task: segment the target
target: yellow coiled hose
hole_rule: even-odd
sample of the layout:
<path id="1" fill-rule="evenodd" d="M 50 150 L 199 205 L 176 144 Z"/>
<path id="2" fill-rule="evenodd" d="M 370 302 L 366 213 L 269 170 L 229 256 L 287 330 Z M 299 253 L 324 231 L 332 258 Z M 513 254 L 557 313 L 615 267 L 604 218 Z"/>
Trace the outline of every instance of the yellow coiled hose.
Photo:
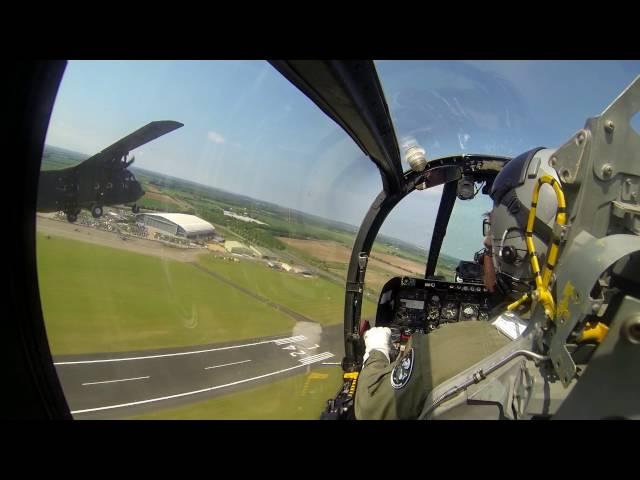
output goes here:
<path id="1" fill-rule="evenodd" d="M 530 299 L 532 296 L 543 304 L 545 313 L 551 319 L 555 319 L 555 303 L 552 295 L 549 289 L 553 271 L 558 257 L 560 239 L 554 236 L 548 250 L 547 261 L 542 274 L 540 271 L 540 266 L 536 254 L 533 239 L 533 232 L 540 187 L 545 184 L 549 184 L 554 189 L 557 199 L 558 207 L 556 212 L 555 223 L 560 226 L 566 225 L 566 205 L 565 198 L 560 185 L 556 179 L 549 175 L 545 175 L 538 179 L 533 191 L 531 207 L 529 212 L 527 224 L 525 232 L 525 240 L 531 264 L 532 271 L 535 277 L 536 289 L 532 295 L 526 294 L 521 298 L 508 306 L 508 310 L 513 310 Z"/>

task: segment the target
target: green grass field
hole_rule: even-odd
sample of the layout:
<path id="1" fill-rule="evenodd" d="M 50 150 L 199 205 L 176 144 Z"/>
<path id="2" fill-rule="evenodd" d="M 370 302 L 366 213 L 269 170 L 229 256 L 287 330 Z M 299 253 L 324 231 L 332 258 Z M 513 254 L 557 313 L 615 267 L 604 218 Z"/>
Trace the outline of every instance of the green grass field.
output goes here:
<path id="1" fill-rule="evenodd" d="M 144 196 L 136 202 L 138 206 L 142 208 L 153 209 L 159 211 L 182 211 L 183 209 L 178 207 L 174 204 L 170 204 L 169 202 L 162 201 L 148 197 L 149 196 Z"/>
<path id="2" fill-rule="evenodd" d="M 151 420 L 170 419 L 182 420 L 219 419 L 274 420 L 317 420 L 324 409 L 328 399 L 334 397 L 340 387 L 342 371 L 337 367 L 326 367 L 303 374 L 290 377 L 237 393 L 179 407 L 159 411 L 130 418 Z"/>
<path id="3" fill-rule="evenodd" d="M 344 288 L 322 278 L 305 278 L 300 275 L 271 269 L 260 263 L 249 261 L 242 261 L 238 263 L 229 262 L 211 255 L 201 255 L 198 260 L 204 267 L 216 272 L 272 301 L 282 304 L 303 315 L 324 325 L 343 323 L 344 307 Z M 365 301 L 362 316 L 375 315 L 376 304 L 370 301 Z"/>
<path id="4" fill-rule="evenodd" d="M 289 317 L 196 269 L 190 265 L 164 259 L 86 243 L 37 234 L 37 252 L 40 293 L 46 328 L 52 352 L 57 355 L 99 352 L 110 352 L 194 345 L 290 333 L 295 322 Z"/>

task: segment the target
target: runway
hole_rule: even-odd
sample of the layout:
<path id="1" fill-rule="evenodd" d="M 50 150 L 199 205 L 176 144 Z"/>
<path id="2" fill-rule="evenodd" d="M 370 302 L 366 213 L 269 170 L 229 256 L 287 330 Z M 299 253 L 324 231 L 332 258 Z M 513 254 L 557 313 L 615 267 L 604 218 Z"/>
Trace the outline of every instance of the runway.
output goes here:
<path id="1" fill-rule="evenodd" d="M 341 362 L 344 350 L 342 325 L 324 327 L 301 314 L 268 299 L 195 262 L 195 256 L 203 252 L 173 249 L 147 239 L 131 239 L 125 242 L 112 233 L 38 217 L 38 231 L 45 233 L 172 259 L 190 263 L 195 268 L 293 319 L 296 323 L 289 335 L 181 348 L 108 354 L 54 356 L 54 363 L 72 415 L 77 419 L 122 419 L 145 413 L 203 400 L 272 382 L 290 375 L 301 374 L 312 368 L 322 368 L 322 362 Z"/>
<path id="2" fill-rule="evenodd" d="M 54 363 L 72 414 L 77 419 L 120 419 L 188 403 L 200 401 L 278 380 L 289 375 L 301 374 L 312 368 L 321 367 L 323 362 L 341 362 L 344 350 L 341 325 L 322 328 L 318 323 L 298 322 L 291 335 L 187 348 L 97 355 L 54 357 Z"/>

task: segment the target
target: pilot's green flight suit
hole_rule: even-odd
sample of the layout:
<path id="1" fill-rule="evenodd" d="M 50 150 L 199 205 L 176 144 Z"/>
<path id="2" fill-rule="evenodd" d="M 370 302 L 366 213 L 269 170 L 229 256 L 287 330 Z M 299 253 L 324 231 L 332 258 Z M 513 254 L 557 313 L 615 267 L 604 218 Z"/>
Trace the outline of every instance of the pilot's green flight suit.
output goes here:
<path id="1" fill-rule="evenodd" d="M 358 379 L 355 400 L 355 414 L 357 419 L 414 419 L 418 417 L 424 406 L 427 396 L 433 388 L 488 356 L 511 341 L 488 322 L 480 321 L 465 321 L 446 325 L 428 334 L 414 334 L 407 344 L 404 353 L 390 365 L 385 355 L 379 351 L 373 350 L 364 365 Z"/>

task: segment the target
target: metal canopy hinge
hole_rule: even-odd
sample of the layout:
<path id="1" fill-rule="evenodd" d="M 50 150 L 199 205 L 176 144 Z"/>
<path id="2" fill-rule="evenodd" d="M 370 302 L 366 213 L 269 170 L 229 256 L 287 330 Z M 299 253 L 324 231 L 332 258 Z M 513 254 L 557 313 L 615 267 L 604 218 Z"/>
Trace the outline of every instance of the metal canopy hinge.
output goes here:
<path id="1" fill-rule="evenodd" d="M 361 272 L 362 272 L 366 269 L 368 261 L 368 254 L 364 252 L 360 252 L 359 254 L 358 261 L 359 267 Z"/>
<path id="2" fill-rule="evenodd" d="M 565 243 L 569 235 L 571 228 L 571 224 L 561 225 L 555 224 L 553 228 L 553 240 L 557 239 L 560 244 Z"/>

